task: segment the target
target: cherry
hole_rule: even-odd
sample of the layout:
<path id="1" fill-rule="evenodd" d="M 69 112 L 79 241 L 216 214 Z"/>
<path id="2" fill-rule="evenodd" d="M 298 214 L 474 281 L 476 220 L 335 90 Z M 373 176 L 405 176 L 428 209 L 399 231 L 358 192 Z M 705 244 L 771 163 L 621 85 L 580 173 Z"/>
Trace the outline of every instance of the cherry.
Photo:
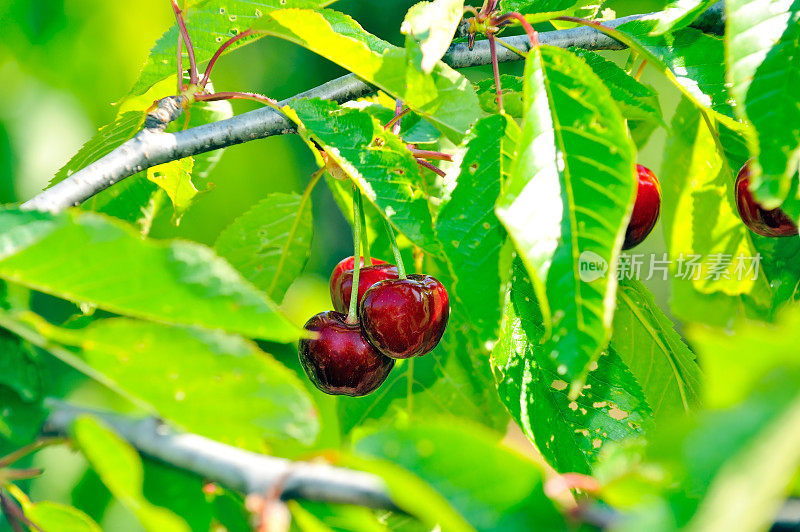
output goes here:
<path id="1" fill-rule="evenodd" d="M 622 249 L 627 250 L 636 246 L 646 239 L 656 224 L 660 213 L 661 191 L 658 179 L 652 171 L 643 165 L 637 164 L 637 193 L 635 203 L 627 229 Z"/>
<path id="2" fill-rule="evenodd" d="M 736 201 L 739 214 L 747 227 L 756 234 L 768 237 L 790 237 L 798 234 L 798 227 L 790 217 L 781 209 L 766 210 L 756 201 L 749 189 L 750 179 L 750 165 L 746 163 L 739 171 L 736 182 Z"/>
<path id="3" fill-rule="evenodd" d="M 330 281 L 330 287 L 331 299 L 335 310 L 344 313 L 348 312 L 350 303 L 355 259 L 352 255 L 337 264 L 332 273 Z M 397 267 L 380 260 L 374 259 L 373 266 L 363 267 L 364 261 L 362 256 L 359 279 L 358 300 L 362 300 L 366 291 L 377 282 L 388 279 L 398 279 Z"/>
<path id="4" fill-rule="evenodd" d="M 394 365 L 395 361 L 383 355 L 365 339 L 358 323 L 350 324 L 346 322 L 347 315 L 334 311 L 327 311 L 314 316 L 303 326 L 306 330 L 318 333 L 318 337 L 314 339 L 302 339 L 299 343 L 299 357 L 306 374 L 318 389 L 330 395 L 364 396 L 374 391 L 384 382 Z"/>
<path id="5" fill-rule="evenodd" d="M 362 329 L 370 342 L 385 355 L 393 358 L 404 359 L 429 353 L 439 343 L 446 327 L 449 316 L 449 298 L 446 290 L 441 283 L 432 276 L 415 274 L 403 279 L 384 280 L 373 285 L 366 293 L 360 305 L 360 313 Z"/>

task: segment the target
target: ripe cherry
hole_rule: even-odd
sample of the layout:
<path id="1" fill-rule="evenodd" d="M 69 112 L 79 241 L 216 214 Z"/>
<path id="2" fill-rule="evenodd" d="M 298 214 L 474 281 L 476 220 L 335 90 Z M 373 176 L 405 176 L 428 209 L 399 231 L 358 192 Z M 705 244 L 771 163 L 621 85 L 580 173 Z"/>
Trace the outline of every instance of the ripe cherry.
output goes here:
<path id="1" fill-rule="evenodd" d="M 353 255 L 337 263 L 332 273 L 330 281 L 330 287 L 331 299 L 335 310 L 344 313 L 348 313 L 351 295 L 354 265 L 355 261 Z M 362 256 L 359 280 L 358 301 L 362 300 L 365 293 L 371 286 L 380 281 L 388 279 L 398 279 L 397 267 L 380 260 L 374 259 L 373 266 L 364 267 L 364 260 Z"/>
<path id="2" fill-rule="evenodd" d="M 635 203 L 627 229 L 622 249 L 625 250 L 633 248 L 645 240 L 655 226 L 659 216 L 661 200 L 661 191 L 658 179 L 652 171 L 643 165 L 637 164 L 637 193 Z"/>
<path id="3" fill-rule="evenodd" d="M 384 280 L 373 285 L 366 293 L 360 305 L 360 314 L 362 329 L 370 342 L 384 354 L 393 358 L 404 359 L 429 353 L 439 343 L 446 327 L 449 316 L 449 300 L 447 292 L 442 284 L 432 276 L 415 274 L 403 279 Z"/>
<path id="4" fill-rule="evenodd" d="M 746 226 L 756 234 L 768 237 L 790 237 L 798 234 L 798 227 L 790 217 L 781 209 L 766 210 L 756 201 L 749 189 L 750 179 L 750 167 L 746 163 L 739 171 L 736 182 L 736 202 L 739 213 Z"/>
<path id="5" fill-rule="evenodd" d="M 314 339 L 302 339 L 299 343 L 299 358 L 305 372 L 318 389 L 330 395 L 344 395 L 356 397 L 367 395 L 376 389 L 384 382 L 394 365 L 394 360 L 385 356 L 369 343 L 363 335 L 359 323 L 350 324 L 346 322 L 346 315 L 335 311 L 327 311 L 314 316 L 303 326 L 306 330 L 318 333 L 318 337 Z"/>

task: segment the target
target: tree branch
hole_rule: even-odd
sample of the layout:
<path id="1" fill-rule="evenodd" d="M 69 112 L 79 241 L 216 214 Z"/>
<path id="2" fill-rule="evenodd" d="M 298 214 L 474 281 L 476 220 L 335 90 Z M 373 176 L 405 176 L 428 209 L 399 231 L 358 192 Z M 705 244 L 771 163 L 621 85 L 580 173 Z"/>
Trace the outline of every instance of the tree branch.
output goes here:
<path id="1" fill-rule="evenodd" d="M 239 115 L 232 118 L 174 133 L 167 133 L 147 128 L 105 156 L 22 204 L 23 209 L 58 212 L 72 206 L 76 206 L 117 182 L 138 172 L 159 164 L 261 138 L 294 132 L 294 126 L 284 115 L 268 108 L 262 108 Z M 580 27 L 571 29 L 539 33 L 540 44 L 565 48 L 573 46 L 591 50 L 606 49 L 623 49 L 624 45 L 592 28 Z M 342 103 L 368 95 L 376 90 L 351 73 L 279 103 L 284 105 L 297 98 L 314 98 L 329 99 Z M 453 68 L 460 68 L 489 64 L 491 60 L 489 41 L 479 41 L 471 51 L 465 43 L 452 44 L 442 60 Z M 718 33 L 724 32 L 724 4 L 719 0 L 692 25 L 705 32 Z M 528 51 L 531 45 L 526 34 L 499 39 L 519 50 Z M 510 50 L 502 47 L 497 50 L 499 62 L 518 61 L 520 56 Z M 625 17 L 607 22 L 606 26 L 615 27 L 626 22 L 648 16 L 648 14 Z"/>
<path id="2" fill-rule="evenodd" d="M 193 473 L 242 493 L 264 495 L 275 482 L 284 482 L 283 497 L 395 510 L 399 510 L 389 496 L 384 482 L 378 477 L 368 473 L 321 464 L 294 461 L 250 452 L 194 434 L 177 432 L 161 421 L 152 417 L 134 419 L 110 413 L 79 408 L 59 401 L 47 401 L 52 412 L 44 427 L 44 433 L 67 435 L 75 419 L 82 415 L 91 415 L 104 421 L 141 453 L 151 458 Z"/>

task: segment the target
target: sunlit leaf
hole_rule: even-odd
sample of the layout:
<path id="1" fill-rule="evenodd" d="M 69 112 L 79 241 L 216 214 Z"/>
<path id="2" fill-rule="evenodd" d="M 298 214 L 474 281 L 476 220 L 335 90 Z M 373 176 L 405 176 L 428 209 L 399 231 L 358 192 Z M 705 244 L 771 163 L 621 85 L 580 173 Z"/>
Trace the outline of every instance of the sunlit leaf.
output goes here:
<path id="1" fill-rule="evenodd" d="M 37 214 L 6 209 L 0 211 L 0 277 L 77 302 L 89 302 L 112 312 L 158 321 L 223 329 L 253 337 L 283 342 L 295 341 L 301 334 L 265 295 L 258 291 L 227 263 L 203 245 L 182 241 L 163 242 L 143 239 L 130 227 L 103 216 L 76 211 L 58 215 Z"/>
<path id="2" fill-rule="evenodd" d="M 76 508 L 59 503 L 47 501 L 33 503 L 23 491 L 13 484 L 9 484 L 7 488 L 14 498 L 19 502 L 26 517 L 38 526 L 41 530 L 65 532 L 101 532 L 101 528 L 85 513 Z"/>
<path id="3" fill-rule="evenodd" d="M 401 31 L 417 43 L 422 56 L 420 64 L 422 71 L 428 74 L 432 73 L 437 63 L 447 50 L 462 18 L 464 0 L 434 0 L 429 2 L 421 2 L 411 7 L 401 27 Z"/>
<path id="4" fill-rule="evenodd" d="M 191 179 L 194 162 L 192 156 L 152 167 L 147 170 L 147 178 L 165 191 L 172 203 L 175 213 L 175 219 L 179 220 L 182 215 L 190 206 L 198 191 Z"/>
<path id="5" fill-rule="evenodd" d="M 757 137 L 751 145 L 751 152 L 757 156 L 753 166 L 753 185 L 759 198 L 766 206 L 777 206 L 785 198 L 790 186 L 790 181 L 800 167 L 800 107 L 797 94 L 800 77 L 800 4 L 792 0 L 758 0 L 754 1 L 734 0 L 726 4 L 726 30 L 728 71 L 732 94 L 738 104 L 736 110 L 739 116 L 747 119 L 753 124 Z"/>
<path id="6" fill-rule="evenodd" d="M 657 25 L 653 28 L 652 33 L 657 35 L 681 29 L 689 25 L 701 14 L 713 4 L 717 0 L 670 0 L 663 10 L 656 15 L 651 17 L 657 21 Z"/>
<path id="7" fill-rule="evenodd" d="M 285 9 L 270 12 L 258 21 L 257 28 L 271 35 L 283 38 L 302 46 L 336 63 L 396 98 L 402 99 L 405 104 L 441 129 L 443 133 L 456 140 L 460 139 L 478 116 L 478 102 L 471 84 L 460 74 L 442 63 L 437 63 L 431 74 L 426 74 L 409 64 L 410 59 L 406 49 L 396 47 L 368 33 L 349 16 L 330 10 L 313 11 L 298 9 Z"/>
<path id="8" fill-rule="evenodd" d="M 369 114 L 356 109 L 343 108 L 330 101 L 314 99 L 293 101 L 288 115 L 299 123 L 300 134 L 322 146 L 329 157 L 336 162 L 346 175 L 358 185 L 367 200 L 376 206 L 392 225 L 418 246 L 435 253 L 438 249 L 423 179 L 418 166 L 404 143 L 390 132 L 386 132 L 380 124 Z"/>
<path id="9" fill-rule="evenodd" d="M 526 66 L 525 94 L 526 112 L 511 178 L 497 207 L 497 215 L 508 231 L 536 284 L 548 330 L 544 347 L 556 360 L 559 372 L 566 380 L 579 382 L 599 355 L 610 335 L 616 286 L 615 270 L 634 194 L 633 149 L 622 116 L 607 89 L 587 65 L 568 51 L 544 46 L 529 53 Z M 586 276 L 581 274 L 581 261 L 604 265 L 606 275 Z"/>
<path id="10" fill-rule="evenodd" d="M 122 439 L 112 430 L 104 424 L 88 416 L 77 418 L 72 429 L 76 443 L 91 465 L 117 500 L 135 515 L 145 530 L 154 532 L 189 531 L 188 526 L 182 519 L 165 509 L 153 505 L 146 500 L 142 493 L 143 474 L 141 460 L 135 449 Z"/>

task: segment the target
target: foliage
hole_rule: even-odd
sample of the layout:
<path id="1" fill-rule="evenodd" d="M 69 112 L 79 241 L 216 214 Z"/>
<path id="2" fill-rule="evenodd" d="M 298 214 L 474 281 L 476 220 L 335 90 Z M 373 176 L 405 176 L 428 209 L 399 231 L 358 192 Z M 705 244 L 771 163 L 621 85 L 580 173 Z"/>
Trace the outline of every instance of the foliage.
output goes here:
<path id="1" fill-rule="evenodd" d="M 236 447 L 298 460 L 315 457 L 380 476 L 398 512 L 294 500 L 286 506 L 297 530 L 491 530 L 572 530 L 574 518 L 610 514 L 616 530 L 766 530 L 800 472 L 800 360 L 797 356 L 800 238 L 769 239 L 750 232 L 737 214 L 735 176 L 750 161 L 756 198 L 800 218 L 798 163 L 800 159 L 800 8 L 795 0 L 727 0 L 725 36 L 706 33 L 691 24 L 713 3 L 706 0 L 665 0 L 661 11 L 603 31 L 632 49 L 602 53 L 571 42 L 531 47 L 523 65 L 501 70 L 503 113 L 489 68 L 461 72 L 441 61 L 462 25 L 465 1 L 431 0 L 412 5 L 404 18 L 379 14 L 396 34 L 377 36 L 376 19 L 324 0 L 188 0 L 180 2 L 201 68 L 227 39 L 253 30 L 225 51 L 225 62 L 248 56 L 251 74 L 282 83 L 285 71 L 311 77 L 313 68 L 280 62 L 291 45 L 325 60 L 325 77 L 343 68 L 375 87 L 376 95 L 345 103 L 316 98 L 294 98 L 280 110 L 299 133 L 294 145 L 263 141 L 275 151 L 242 177 L 225 164 L 246 147 L 196 154 L 140 171 L 65 213 L 29 212 L 11 204 L 0 207 L 0 453 L 22 452 L 0 460 L 0 502 L 14 505 L 43 530 L 143 529 L 147 530 L 246 529 L 254 505 L 225 478 L 206 479 L 142 455 L 99 416 L 80 416 L 64 435 L 76 453 L 41 437 L 46 418 L 67 404 L 131 417 L 154 416 L 172 427 Z M 427 356 L 399 362 L 375 394 L 359 398 L 324 396 L 303 378 L 294 346 L 307 333 L 299 326 L 313 313 L 329 308 L 327 276 L 351 244 L 353 190 L 365 197 L 365 246 L 377 259 L 392 257 L 391 231 L 409 272 L 432 273 L 447 287 L 451 320 L 440 344 Z M 59 183 L 123 145 L 139 133 L 152 102 L 175 92 L 178 32 L 175 25 L 159 38 L 125 99 L 49 183 Z M 647 160 L 662 150 L 660 225 L 642 248 L 621 250 L 636 198 L 635 164 Z M 528 21 L 564 24 L 555 17 L 591 14 L 614 4 L 572 0 L 500 0 L 499 12 L 519 11 Z M 191 87 L 184 115 L 163 134 L 201 126 L 223 136 L 234 111 L 230 102 L 197 102 Z M 231 208 L 216 189 L 231 180 L 246 200 Z M 286 173 L 286 159 L 298 173 L 312 174 L 305 188 Z M 270 182 L 270 194 L 251 194 L 246 183 Z M 220 65 L 214 79 L 228 91 L 230 73 Z M 244 47 L 264 37 L 279 51 Z M 395 129 L 396 99 L 407 112 Z M 254 57 L 271 60 L 269 72 L 260 71 Z M 64 473 L 62 459 L 81 474 Z"/>

